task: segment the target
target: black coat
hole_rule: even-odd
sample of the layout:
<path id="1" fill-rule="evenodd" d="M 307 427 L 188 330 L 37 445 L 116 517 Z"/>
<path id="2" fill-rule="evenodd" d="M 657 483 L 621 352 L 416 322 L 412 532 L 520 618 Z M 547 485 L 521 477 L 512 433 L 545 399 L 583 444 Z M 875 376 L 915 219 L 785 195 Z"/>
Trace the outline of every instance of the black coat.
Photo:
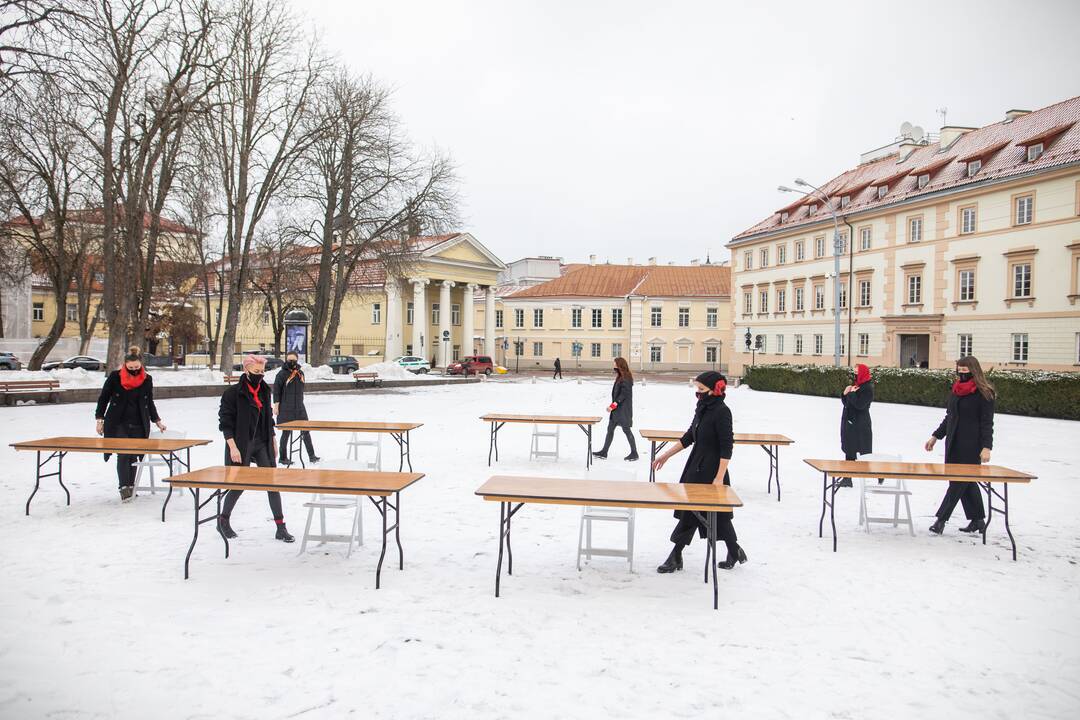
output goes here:
<path id="1" fill-rule="evenodd" d="M 554 362 L 554 369 L 557 371 L 561 371 L 561 360 L 557 357 Z"/>
<path id="2" fill-rule="evenodd" d="M 299 372 L 297 377 L 293 378 L 291 382 L 287 382 L 291 372 L 287 367 L 283 367 L 278 370 L 273 387 L 273 396 L 274 402 L 279 404 L 277 422 L 282 423 L 297 420 L 308 420 L 304 400 L 305 384 L 303 380 L 303 373 Z"/>
<path id="3" fill-rule="evenodd" d="M 984 397 L 980 391 L 964 396 L 960 396 L 950 393 L 945 417 L 933 434 L 936 439 L 945 439 L 945 463 L 980 464 L 980 453 L 983 448 L 992 449 L 993 437 L 993 421 L 995 401 Z"/>
<path id="4" fill-rule="evenodd" d="M 136 403 L 143 430 L 143 437 L 150 437 L 151 423 L 161 421 L 153 399 L 153 379 L 148 373 L 140 386 L 131 390 L 124 389 L 121 383 L 119 370 L 114 370 L 107 376 L 98 399 L 95 415 L 96 419 L 104 419 L 104 437 L 119 437 L 118 429 L 124 422 L 125 411 L 130 403 Z M 103 456 L 108 459 L 110 454 Z"/>
<path id="5" fill-rule="evenodd" d="M 862 454 L 872 453 L 873 436 L 870 409 L 874 394 L 873 381 L 861 384 L 858 389 L 841 397 L 843 408 L 840 433 L 842 450 L 847 454 L 855 453 Z"/>
<path id="6" fill-rule="evenodd" d="M 680 479 L 680 483 L 708 484 L 713 482 L 717 474 L 721 460 L 731 458 L 734 444 L 732 415 L 723 397 L 707 396 L 699 401 L 691 426 L 682 437 L 680 441 L 684 448 L 690 447 L 691 451 Z M 725 472 L 723 484 L 730 485 L 730 474 Z M 675 511 L 675 517 L 682 518 L 682 511 Z"/>
<path id="7" fill-rule="evenodd" d="M 273 450 L 274 442 L 274 426 L 272 412 L 270 386 L 264 381 L 260 383 L 258 393 L 263 406 L 260 412 L 251 394 L 246 387 L 247 383 L 242 377 L 238 382 L 228 387 L 222 395 L 219 410 L 219 428 L 226 441 L 233 437 L 242 457 L 241 465 L 246 466 L 250 464 L 251 456 L 257 433 L 261 433 L 261 439 L 267 446 L 272 461 L 277 457 Z M 233 465 L 228 447 L 226 442 L 225 455 L 225 465 Z"/>
<path id="8" fill-rule="evenodd" d="M 633 427 L 633 381 L 629 379 L 624 380 L 620 378 L 614 382 L 611 395 L 611 400 L 618 405 L 610 414 L 610 420 L 612 424 L 628 427 Z"/>

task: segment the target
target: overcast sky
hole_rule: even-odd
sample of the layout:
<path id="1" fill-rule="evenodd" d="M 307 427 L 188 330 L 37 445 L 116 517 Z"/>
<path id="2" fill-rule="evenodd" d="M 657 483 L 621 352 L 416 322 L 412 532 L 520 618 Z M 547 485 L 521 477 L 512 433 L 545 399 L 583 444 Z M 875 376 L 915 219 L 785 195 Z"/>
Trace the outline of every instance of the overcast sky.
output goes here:
<path id="1" fill-rule="evenodd" d="M 396 108 L 417 144 L 449 151 L 461 170 L 463 226 L 506 262 L 533 253 L 582 260 L 592 253 L 616 263 L 658 256 L 660 262 L 726 258 L 729 238 L 795 198 L 775 190 L 800 175 L 816 185 L 857 164 L 859 153 L 892 142 L 903 120 L 937 132 L 942 122 L 935 109 L 948 107 L 947 123 L 980 126 L 1001 120 L 1009 108 L 1035 109 L 1080 94 L 1080 1 L 1030 0 L 1023 2 L 719 2 L 396 0 L 293 0 L 300 13 L 317 28 L 327 49 L 357 72 L 369 72 L 394 89 Z"/>

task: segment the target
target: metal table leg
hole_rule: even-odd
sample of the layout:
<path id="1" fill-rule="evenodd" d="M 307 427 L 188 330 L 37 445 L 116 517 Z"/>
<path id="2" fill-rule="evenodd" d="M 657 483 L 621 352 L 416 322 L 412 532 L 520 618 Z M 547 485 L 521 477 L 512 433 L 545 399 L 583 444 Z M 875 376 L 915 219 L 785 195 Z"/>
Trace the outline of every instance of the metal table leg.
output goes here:
<path id="1" fill-rule="evenodd" d="M 492 421 L 490 430 L 488 464 L 490 467 L 492 460 L 492 452 L 494 452 L 494 458 L 496 462 L 499 460 L 498 453 L 497 436 L 498 432 L 505 423 L 506 422 L 500 423 L 496 421 Z"/>
<path id="2" fill-rule="evenodd" d="M 833 551 L 837 552 L 837 538 L 835 524 L 835 497 L 838 487 L 838 483 L 835 477 L 830 481 L 827 471 L 823 473 L 823 482 L 822 513 L 819 522 L 819 537 L 823 537 L 823 523 L 827 506 L 829 509 L 833 540 Z"/>
<path id="3" fill-rule="evenodd" d="M 194 514 L 193 537 L 184 560 L 184 580 L 189 578 L 190 559 L 199 537 L 199 529 L 200 525 L 210 522 L 217 524 L 221 514 L 221 499 L 224 492 L 221 488 L 214 489 L 213 493 L 204 500 L 200 499 L 201 495 L 200 488 L 188 488 L 193 498 Z M 216 501 L 216 510 L 214 514 L 204 518 L 200 516 L 201 509 L 212 501 Z M 225 557 L 229 558 L 229 546 L 228 541 L 218 523 L 217 528 L 225 544 Z"/>
<path id="4" fill-rule="evenodd" d="M 586 469 L 589 470 L 592 463 L 592 451 L 591 447 L 592 437 L 592 425 L 578 424 L 578 427 L 585 433 L 587 438 L 586 459 Z"/>
<path id="5" fill-rule="evenodd" d="M 523 507 L 524 503 L 520 503 L 514 508 L 510 502 L 500 502 L 499 548 L 495 586 L 495 596 L 500 597 L 501 574 L 503 561 L 504 547 L 508 558 L 508 574 L 512 576 L 512 553 L 510 545 L 511 517 Z"/>
<path id="6" fill-rule="evenodd" d="M 653 466 L 656 460 L 658 453 L 664 449 L 667 445 L 669 441 L 661 441 L 651 440 L 651 452 L 649 475 L 649 482 L 655 482 L 656 471 Z"/>
<path id="7" fill-rule="evenodd" d="M 717 531 L 716 522 L 716 512 L 704 512 L 692 511 L 699 521 L 706 525 L 707 548 L 704 583 L 708 584 L 711 570 L 713 590 L 714 610 L 718 608 L 718 592 L 716 542 Z"/>
<path id="8" fill-rule="evenodd" d="M 993 499 L 995 496 L 1002 501 L 1002 506 L 1000 509 L 1003 515 L 1007 534 L 1010 540 L 1013 561 L 1017 561 L 1017 552 L 1015 540 L 1011 531 L 1009 520 L 1008 491 L 1008 482 L 1003 483 L 1003 492 L 1001 493 L 994 489 L 991 482 L 979 483 L 986 492 L 987 498 L 987 515 L 982 534 L 982 542 L 985 546 L 987 533 L 993 514 Z"/>
<path id="9" fill-rule="evenodd" d="M 66 504 L 70 507 L 70 492 L 63 482 L 62 473 L 63 458 L 67 453 L 63 451 L 56 450 L 51 452 L 49 456 L 42 462 L 41 457 L 42 451 L 36 451 L 36 465 L 35 486 L 26 503 L 25 508 L 25 515 L 29 515 L 30 504 L 33 498 L 39 490 L 41 479 L 49 477 L 57 477 L 58 481 L 66 496 Z M 53 472 L 45 473 L 41 472 L 54 458 L 57 459 L 57 471 Z"/>

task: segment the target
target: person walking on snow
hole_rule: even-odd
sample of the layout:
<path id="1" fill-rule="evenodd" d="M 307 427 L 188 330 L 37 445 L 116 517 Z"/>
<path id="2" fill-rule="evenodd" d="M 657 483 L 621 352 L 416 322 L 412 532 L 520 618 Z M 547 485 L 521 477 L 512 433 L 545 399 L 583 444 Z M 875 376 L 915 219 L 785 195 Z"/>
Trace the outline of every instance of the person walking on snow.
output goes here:
<path id="1" fill-rule="evenodd" d="M 843 407 L 840 432 L 841 440 L 841 448 L 845 455 L 845 460 L 857 460 L 858 456 L 872 453 L 873 436 L 870 409 L 874 395 L 874 384 L 868 367 L 864 364 L 857 364 L 854 383 L 844 388 L 841 398 Z M 852 487 L 851 478 L 841 478 L 840 485 L 844 487 Z"/>
<path id="2" fill-rule="evenodd" d="M 305 389 L 305 377 L 299 362 L 298 353 L 289 351 L 286 356 L 285 366 L 279 370 L 273 385 L 274 411 L 277 425 L 296 420 L 308 420 L 304 399 Z M 278 463 L 287 468 L 293 464 L 288 456 L 289 444 L 291 437 L 291 431 L 283 430 L 280 437 Z M 306 449 L 311 463 L 317 463 L 320 459 L 315 455 L 310 431 L 300 431 L 301 437 Z"/>
<path id="3" fill-rule="evenodd" d="M 563 379 L 562 373 L 562 369 L 561 360 L 557 357 L 554 362 L 554 367 L 553 380 L 557 378 L 559 379 Z"/>

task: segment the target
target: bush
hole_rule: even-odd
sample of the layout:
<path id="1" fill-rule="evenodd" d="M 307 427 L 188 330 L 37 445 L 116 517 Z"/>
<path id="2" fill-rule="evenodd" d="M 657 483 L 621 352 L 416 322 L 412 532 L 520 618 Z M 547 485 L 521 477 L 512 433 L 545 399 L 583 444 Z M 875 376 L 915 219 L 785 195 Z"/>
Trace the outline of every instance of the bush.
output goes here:
<path id="1" fill-rule="evenodd" d="M 1080 374 L 1033 371 L 1011 371 L 991 370 L 987 375 L 997 392 L 996 412 L 1039 417 L 1080 420 Z M 845 367 L 772 364 L 745 367 L 742 381 L 755 390 L 836 397 L 852 382 L 853 372 Z M 932 370 L 912 368 L 879 367 L 872 369 L 876 401 L 937 407 L 944 407 L 955 375 L 953 370 Z"/>

